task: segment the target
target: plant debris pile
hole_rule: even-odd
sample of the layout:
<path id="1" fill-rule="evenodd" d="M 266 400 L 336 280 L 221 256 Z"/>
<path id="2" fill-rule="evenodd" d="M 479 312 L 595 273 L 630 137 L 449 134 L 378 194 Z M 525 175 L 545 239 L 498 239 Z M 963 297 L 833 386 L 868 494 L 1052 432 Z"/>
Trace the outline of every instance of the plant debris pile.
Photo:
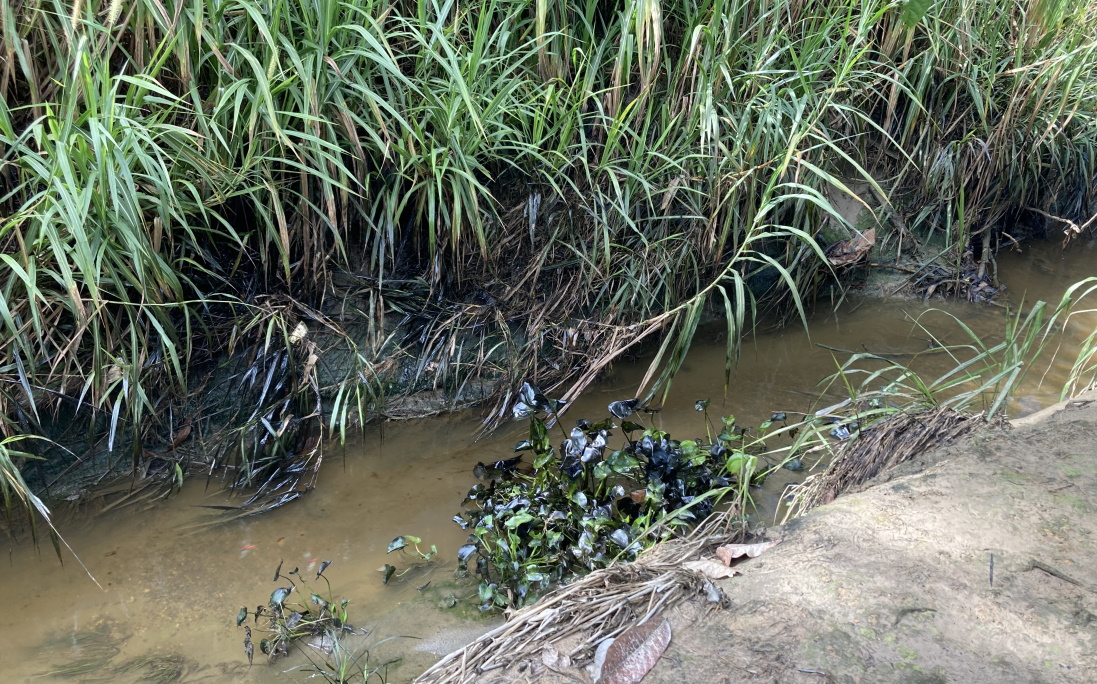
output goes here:
<path id="1" fill-rule="evenodd" d="M 532 452 L 532 468 L 524 468 L 523 454 L 489 464 L 478 463 L 474 472 L 483 481 L 472 487 L 464 503 L 475 504 L 453 519 L 471 532 L 467 544 L 458 550 L 459 571 L 472 570 L 479 577 L 480 610 L 521 606 L 531 602 L 551 585 L 575 574 L 583 574 L 621 560 L 634 560 L 640 550 L 706 518 L 722 500 L 740 508 L 749 501 L 748 487 L 761 483 L 776 464 L 761 461 L 767 452 L 766 440 L 781 432 L 796 437 L 797 427 L 786 425 L 784 413 L 776 414 L 755 431 L 737 426 L 733 415 L 724 419 L 717 435 L 707 415 L 708 400 L 696 402 L 696 409 L 706 414 L 707 438 L 676 440 L 660 429 L 628 420 L 635 415 L 658 412 L 638 399 L 614 402 L 607 407 L 611 416 L 596 423 L 580 419 L 568 434 L 560 427 L 562 439 L 556 449 L 549 436 L 563 402 L 547 399 L 541 391 L 527 382 L 522 387 L 512 415 L 529 420 L 529 438 L 518 443 L 514 452 Z M 624 433 L 624 445 L 614 450 L 609 444 L 617 429 Z"/>

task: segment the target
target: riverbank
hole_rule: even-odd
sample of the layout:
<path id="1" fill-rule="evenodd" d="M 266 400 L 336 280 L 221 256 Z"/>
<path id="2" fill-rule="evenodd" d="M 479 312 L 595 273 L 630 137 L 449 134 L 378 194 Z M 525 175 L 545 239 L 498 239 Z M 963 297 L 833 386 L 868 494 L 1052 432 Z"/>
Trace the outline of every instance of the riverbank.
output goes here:
<path id="1" fill-rule="evenodd" d="M 1097 489 L 1097 446 L 1091 440 L 1097 429 L 1097 392 L 1092 391 L 1002 429 L 988 428 L 928 452 L 881 475 L 867 485 L 782 526 L 767 530 L 764 537 L 783 541 L 763 555 L 735 566 L 741 576 L 715 582 L 731 603 L 723 610 L 702 599 L 683 602 L 664 611 L 673 635 L 669 647 L 644 680 L 645 684 L 698 681 L 809 683 L 832 682 L 1091 682 L 1097 675 L 1094 641 L 1097 636 L 1097 507 L 1092 502 Z M 484 673 L 477 681 L 587 681 L 581 660 L 569 668 L 548 669 L 540 658 L 515 661 L 510 670 Z"/>

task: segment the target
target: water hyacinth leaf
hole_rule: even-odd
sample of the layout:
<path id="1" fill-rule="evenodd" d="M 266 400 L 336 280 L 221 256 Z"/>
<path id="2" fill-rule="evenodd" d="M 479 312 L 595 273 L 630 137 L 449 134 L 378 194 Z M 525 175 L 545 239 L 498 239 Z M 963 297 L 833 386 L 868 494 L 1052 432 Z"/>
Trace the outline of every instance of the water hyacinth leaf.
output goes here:
<path id="1" fill-rule="evenodd" d="M 389 564 L 385 564 L 378 570 L 383 574 L 382 580 L 383 584 L 387 585 L 390 579 L 395 572 L 396 568 Z"/>
<path id="2" fill-rule="evenodd" d="M 394 551 L 402 549 L 406 547 L 410 544 L 418 544 L 422 542 L 421 538 L 409 535 L 402 535 L 394 539 L 388 546 L 386 553 L 390 553 Z"/>
<path id="3" fill-rule="evenodd" d="M 772 414 L 771 421 L 776 422 L 782 422 L 786 421 L 786 412 L 777 412 Z"/>
<path id="4" fill-rule="evenodd" d="M 612 473 L 612 469 L 608 465 L 607 461 L 599 461 L 594 468 L 593 473 L 594 478 L 599 481 L 604 481 Z"/>
<path id="5" fill-rule="evenodd" d="M 457 553 L 458 565 L 460 569 L 466 569 L 468 560 L 477 550 L 476 544 L 467 544 L 459 548 Z"/>
<path id="6" fill-rule="evenodd" d="M 323 609 L 329 607 L 329 602 L 324 599 L 316 593 L 311 593 L 310 599 L 312 603 L 319 606 Z"/>
<path id="7" fill-rule="evenodd" d="M 323 574 L 326 569 L 331 565 L 333 561 L 323 561 L 320 566 L 317 572 L 316 578 L 319 579 Z"/>
<path id="8" fill-rule="evenodd" d="M 452 519 L 455 523 L 459 525 L 462 530 L 467 530 L 470 524 L 460 515 L 455 515 Z"/>
<path id="9" fill-rule="evenodd" d="M 243 623 L 247 616 L 248 612 L 246 607 L 240 608 L 240 610 L 236 618 L 236 626 L 239 627 Z"/>
<path id="10" fill-rule="evenodd" d="M 516 443 L 514 447 L 513 451 L 516 452 L 524 451 L 533 449 L 532 441 L 528 440 L 523 440 Z"/>
<path id="11" fill-rule="evenodd" d="M 512 530 L 523 524 L 527 523 L 535 519 L 530 513 L 522 512 L 510 517 L 505 524 L 505 527 Z"/>
<path id="12" fill-rule="evenodd" d="M 697 412 L 705 412 L 710 404 L 710 399 L 705 399 L 703 400 L 697 400 L 694 407 Z"/>
<path id="13" fill-rule="evenodd" d="M 290 630 L 293 630 L 300 622 L 303 616 L 299 611 L 293 611 L 286 619 L 285 623 L 285 627 Z"/>
<path id="14" fill-rule="evenodd" d="M 640 431 L 644 430 L 644 426 L 634 422 L 630 421 L 623 421 L 620 428 L 626 432 Z"/>
<path id="15" fill-rule="evenodd" d="M 485 480 L 489 479 L 490 475 L 486 466 L 482 462 L 478 462 L 473 469 L 474 478 L 481 480 Z"/>
<path id="16" fill-rule="evenodd" d="M 275 572 L 273 580 L 276 583 L 281 575 L 281 570 L 283 566 L 284 560 L 283 558 L 279 563 Z"/>
<path id="17" fill-rule="evenodd" d="M 783 466 L 786 469 L 793 472 L 798 472 L 803 471 L 805 467 L 801 459 L 797 458 L 792 458 L 784 463 Z"/>
<path id="18" fill-rule="evenodd" d="M 573 502 L 581 508 L 586 509 L 588 506 L 588 498 L 584 492 L 580 491 L 576 491 L 570 498 Z"/>
<path id="19" fill-rule="evenodd" d="M 608 411 L 615 417 L 622 420 L 632 415 L 640 407 L 640 399 L 634 397 L 634 399 L 611 402 L 608 406 Z"/>
<path id="20" fill-rule="evenodd" d="M 512 414 L 515 420 L 522 420 L 534 415 L 537 409 L 524 402 L 520 401 L 515 403 L 512 409 Z"/>
<path id="21" fill-rule="evenodd" d="M 278 608 L 283 604 L 292 591 L 292 587 L 283 587 L 275 590 L 270 597 L 269 604 L 272 608 Z"/>
<path id="22" fill-rule="evenodd" d="M 621 548 L 625 548 L 629 545 L 630 541 L 628 534 L 625 530 L 619 528 L 610 535 L 610 539 Z"/>
<path id="23" fill-rule="evenodd" d="M 850 429 L 844 425 L 840 425 L 829 432 L 829 435 L 836 440 L 841 441 L 848 439 L 851 435 Z"/>

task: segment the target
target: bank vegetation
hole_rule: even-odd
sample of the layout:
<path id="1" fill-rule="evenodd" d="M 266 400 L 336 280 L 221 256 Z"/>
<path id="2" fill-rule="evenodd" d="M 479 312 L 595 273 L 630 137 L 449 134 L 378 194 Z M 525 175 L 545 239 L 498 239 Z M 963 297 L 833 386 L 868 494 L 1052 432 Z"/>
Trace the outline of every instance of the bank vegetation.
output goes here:
<path id="1" fill-rule="evenodd" d="M 960 1 L 707 0 L 550 3 L 546 0 L 196 0 L 17 0 L 3 5 L 0 54 L 0 432 L 0 479 L 7 505 L 38 503 L 19 472 L 104 455 L 109 463 L 185 475 L 179 440 L 217 433 L 227 436 L 201 456 L 203 467 L 232 466 L 236 486 L 271 485 L 266 505 L 290 500 L 310 485 L 321 437 L 384 410 L 386 394 L 432 387 L 457 394 L 487 378 L 500 420 L 524 379 L 571 399 L 613 360 L 648 343 L 655 356 L 646 389 L 668 385 L 707 308 L 727 318 L 729 373 L 741 338 L 763 311 L 794 321 L 842 282 L 850 267 L 828 257 L 827 247 L 874 232 L 874 259 L 916 272 L 927 262 L 984 278 L 995 250 L 1025 225 L 1075 237 L 1093 227 L 1097 120 L 1097 9 L 1082 0 Z M 843 200 L 862 204 L 870 221 L 857 226 L 836 207 Z M 31 436 L 48 436 L 77 453 L 50 447 Z"/>

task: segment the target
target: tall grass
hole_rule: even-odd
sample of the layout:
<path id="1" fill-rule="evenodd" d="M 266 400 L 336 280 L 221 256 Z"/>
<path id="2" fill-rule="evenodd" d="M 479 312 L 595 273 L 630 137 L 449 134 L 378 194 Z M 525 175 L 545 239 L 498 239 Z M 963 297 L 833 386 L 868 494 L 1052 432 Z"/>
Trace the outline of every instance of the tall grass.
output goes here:
<path id="1" fill-rule="evenodd" d="M 876 0 L 713 0 L 550 3 L 546 0 L 235 0 L 25 1 L 2 6 L 0 79 L 0 254 L 7 269 L 0 294 L 0 428 L 7 434 L 38 434 L 55 410 L 90 412 L 113 448 L 126 435 L 137 459 L 142 441 L 219 355 L 246 347 L 268 353 L 282 339 L 290 387 L 342 398 L 329 422 L 337 426 L 376 399 L 385 325 L 373 326 L 374 339 L 354 346 L 355 369 L 343 380 L 320 389 L 308 353 L 294 354 L 289 334 L 302 319 L 339 328 L 349 300 L 366 301 L 375 320 L 396 309 L 432 310 L 421 350 L 437 361 L 474 348 L 479 367 L 496 364 L 505 378 L 537 377 L 547 386 L 570 380 L 573 396 L 605 365 L 643 339 L 665 339 L 649 380 L 667 386 L 708 305 L 727 313 L 729 366 L 759 307 L 778 306 L 802 318 L 816 285 L 831 274 L 816 234 L 826 224 L 852 229 L 833 204 L 855 182 L 872 187 L 881 235 L 901 250 L 908 233 L 945 238 L 957 264 L 967 248 L 992 248 L 1003 220 L 1034 211 L 1078 223 L 1093 210 L 1097 17 L 1090 3 L 993 2 L 974 0 L 935 2 L 912 28 L 903 20 L 901 3 Z M 286 409 L 286 421 L 313 412 L 312 399 Z M 335 288 L 339 271 L 358 277 L 358 288 Z M 291 315 L 263 326 L 270 307 Z M 400 305 L 410 281 L 424 286 Z"/>

